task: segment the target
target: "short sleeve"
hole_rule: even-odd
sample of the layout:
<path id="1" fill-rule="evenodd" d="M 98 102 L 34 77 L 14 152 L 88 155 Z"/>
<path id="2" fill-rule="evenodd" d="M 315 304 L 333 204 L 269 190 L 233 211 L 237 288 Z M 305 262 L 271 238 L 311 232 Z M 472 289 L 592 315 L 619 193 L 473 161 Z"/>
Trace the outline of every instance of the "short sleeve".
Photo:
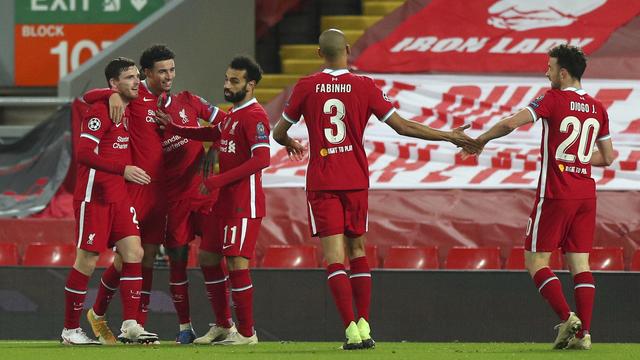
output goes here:
<path id="1" fill-rule="evenodd" d="M 93 111 L 89 111 L 82 121 L 81 126 L 80 137 L 89 139 L 95 141 L 98 145 L 101 139 L 111 126 L 112 122 L 107 116 L 98 112 Z"/>
<path id="2" fill-rule="evenodd" d="M 386 122 L 389 118 L 396 110 L 393 104 L 386 94 L 378 87 L 375 84 L 372 79 L 368 79 L 369 83 L 368 89 L 369 93 L 369 103 L 373 114 L 382 122 Z"/>
<path id="3" fill-rule="evenodd" d="M 303 101 L 306 95 L 304 89 L 303 84 L 300 80 L 295 86 L 288 100 L 285 105 L 282 115 L 283 118 L 290 123 L 294 124 L 298 122 L 302 113 L 302 107 Z"/>
<path id="4" fill-rule="evenodd" d="M 245 136 L 251 151 L 259 147 L 270 147 L 269 135 L 270 131 L 269 122 L 266 113 L 253 113 L 248 120 L 250 121 L 243 122 Z"/>
<path id="5" fill-rule="evenodd" d="M 554 98 L 553 94 L 550 89 L 545 94 L 538 97 L 530 102 L 526 109 L 531 112 L 534 122 L 541 118 L 550 118 L 554 103 Z"/>
<path id="6" fill-rule="evenodd" d="M 210 124 L 216 123 L 216 118 L 219 122 L 222 119 L 217 117 L 223 117 L 224 113 L 217 107 L 211 104 L 206 100 L 200 96 L 188 93 L 188 97 L 191 104 L 196 110 L 198 118 L 206 120 Z"/>
<path id="7" fill-rule="evenodd" d="M 610 139 L 611 137 L 609 130 L 609 119 L 608 114 L 605 108 L 601 106 L 601 110 L 603 115 L 603 117 L 597 137 L 597 141 L 600 141 Z"/>

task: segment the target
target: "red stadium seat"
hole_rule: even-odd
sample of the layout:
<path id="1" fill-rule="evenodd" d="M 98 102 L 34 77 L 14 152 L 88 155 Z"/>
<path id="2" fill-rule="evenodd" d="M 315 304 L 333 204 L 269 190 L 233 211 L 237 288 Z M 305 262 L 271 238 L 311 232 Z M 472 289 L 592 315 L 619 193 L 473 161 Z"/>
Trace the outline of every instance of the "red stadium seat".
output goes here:
<path id="1" fill-rule="evenodd" d="M 269 246 L 264 253 L 262 265 L 263 268 L 318 268 L 318 263 L 316 249 L 314 246 L 306 246 L 302 245 L 296 246 L 290 246 Z"/>
<path id="2" fill-rule="evenodd" d="M 378 254 L 378 250 L 377 246 L 373 245 L 365 245 L 365 252 L 368 262 L 369 267 L 372 268 L 379 268 L 380 266 L 379 258 Z"/>
<path id="3" fill-rule="evenodd" d="M 438 252 L 437 247 L 422 247 L 400 246 L 392 246 L 388 251 L 384 263 L 384 268 L 389 269 L 439 269 Z"/>
<path id="4" fill-rule="evenodd" d="M 110 266 L 112 264 L 116 254 L 116 252 L 111 250 L 112 249 L 108 249 L 100 254 L 98 261 L 96 265 L 97 268 L 106 268 Z"/>
<path id="5" fill-rule="evenodd" d="M 524 247 L 513 247 L 505 265 L 505 269 L 510 270 L 521 270 L 525 269 L 524 254 Z M 563 263 L 561 251 L 557 249 L 552 252 L 550 260 L 550 267 L 554 270 L 563 270 Z"/>
<path id="6" fill-rule="evenodd" d="M 623 251 L 622 247 L 616 248 L 608 248 L 594 247 L 591 252 L 589 257 L 589 261 L 591 270 L 610 271 L 624 271 L 624 264 Z"/>
<path id="7" fill-rule="evenodd" d="M 70 244 L 60 245 L 36 243 L 30 243 L 27 247 L 25 252 L 23 266 L 51 266 L 72 267 L 74 262 L 76 250 L 74 245 Z"/>
<path id="8" fill-rule="evenodd" d="M 501 269 L 500 251 L 498 247 L 484 248 L 476 248 L 454 247 L 449 250 L 446 261 L 446 269 L 467 269 L 471 270 L 490 269 Z"/>
<path id="9" fill-rule="evenodd" d="M 632 258 L 630 269 L 632 271 L 640 271 L 640 250 L 636 250 Z"/>
<path id="10" fill-rule="evenodd" d="M 19 257 L 17 245 L 14 243 L 0 243 L 0 266 L 13 266 L 19 264 Z"/>

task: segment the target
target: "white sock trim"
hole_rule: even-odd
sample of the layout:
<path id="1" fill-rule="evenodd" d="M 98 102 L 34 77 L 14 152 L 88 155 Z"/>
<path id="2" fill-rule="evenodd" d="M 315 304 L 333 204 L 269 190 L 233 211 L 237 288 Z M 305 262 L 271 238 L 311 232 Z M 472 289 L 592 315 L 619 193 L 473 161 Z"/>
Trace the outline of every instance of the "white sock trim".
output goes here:
<path id="1" fill-rule="evenodd" d="M 584 283 L 579 283 L 581 284 L 576 284 L 574 287 L 574 289 L 581 288 L 594 288 L 595 290 L 595 286 L 594 284 Z"/>
<path id="2" fill-rule="evenodd" d="M 550 281 L 555 280 L 559 280 L 556 276 L 549 278 L 542 283 L 538 289 L 539 292 L 541 292 L 542 288 L 547 285 Z"/>
<path id="3" fill-rule="evenodd" d="M 176 286 L 188 284 L 189 281 L 188 280 L 184 280 L 186 281 L 178 282 L 175 283 L 171 282 L 168 284 L 171 286 Z"/>
<path id="4" fill-rule="evenodd" d="M 338 270 L 328 275 L 327 280 L 328 280 L 335 276 L 339 275 L 343 275 L 347 276 L 346 272 L 343 270 Z"/>
<path id="5" fill-rule="evenodd" d="M 113 288 L 109 286 L 101 279 L 101 281 L 100 279 L 102 285 L 106 288 L 111 291 L 116 291 L 117 289 L 118 288 Z"/>
<path id="6" fill-rule="evenodd" d="M 358 274 L 353 274 L 349 276 L 350 280 L 351 278 L 364 277 L 371 277 L 371 274 L 369 273 L 356 273 Z"/>
<path id="7" fill-rule="evenodd" d="M 236 292 L 244 291 L 249 289 L 253 287 L 252 283 L 251 285 L 245 286 L 247 287 L 237 288 L 231 288 L 231 291 Z"/>
<path id="8" fill-rule="evenodd" d="M 76 290 L 69 288 L 65 286 L 65 291 L 68 291 L 72 293 L 79 294 L 87 294 L 87 293 L 86 289 L 85 291 Z"/>
<path id="9" fill-rule="evenodd" d="M 207 285 L 221 283 L 227 281 L 229 277 L 227 276 L 224 278 L 219 280 L 207 281 L 203 282 Z"/>

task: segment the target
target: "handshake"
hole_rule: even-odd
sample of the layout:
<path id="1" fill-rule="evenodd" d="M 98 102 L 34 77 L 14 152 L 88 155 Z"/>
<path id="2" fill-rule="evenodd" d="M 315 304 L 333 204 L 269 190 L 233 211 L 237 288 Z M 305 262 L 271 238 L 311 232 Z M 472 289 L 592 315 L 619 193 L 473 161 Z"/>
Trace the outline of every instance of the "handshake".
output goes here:
<path id="1" fill-rule="evenodd" d="M 470 127 L 470 125 L 465 125 L 454 129 L 446 134 L 446 140 L 457 146 L 462 149 L 461 154 L 463 160 L 471 156 L 478 155 L 481 153 L 487 141 L 484 141 L 481 136 L 475 139 L 468 136 L 464 131 Z"/>

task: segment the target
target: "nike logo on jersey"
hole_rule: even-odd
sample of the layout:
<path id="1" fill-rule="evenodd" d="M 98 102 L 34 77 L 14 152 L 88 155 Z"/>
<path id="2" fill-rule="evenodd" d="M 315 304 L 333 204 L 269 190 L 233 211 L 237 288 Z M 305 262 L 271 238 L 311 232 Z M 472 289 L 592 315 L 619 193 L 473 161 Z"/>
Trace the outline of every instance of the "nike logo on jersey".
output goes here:
<path id="1" fill-rule="evenodd" d="M 223 245 L 223 250 L 233 246 L 234 245 Z"/>
<path id="2" fill-rule="evenodd" d="M 145 97 L 143 97 L 143 101 L 146 102 L 153 101 L 153 99 L 149 99 Z"/>

